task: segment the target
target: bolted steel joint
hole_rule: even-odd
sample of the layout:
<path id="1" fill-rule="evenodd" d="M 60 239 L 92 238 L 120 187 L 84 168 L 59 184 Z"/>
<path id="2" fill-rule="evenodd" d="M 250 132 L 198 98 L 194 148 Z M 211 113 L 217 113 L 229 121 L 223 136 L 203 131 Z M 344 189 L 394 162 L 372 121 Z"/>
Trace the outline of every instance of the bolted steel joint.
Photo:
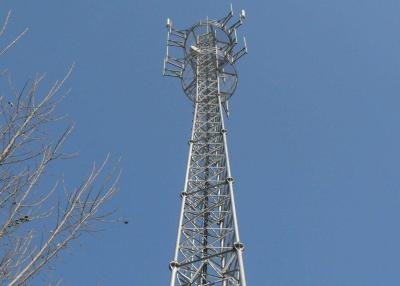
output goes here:
<path id="1" fill-rule="evenodd" d="M 233 177 L 227 177 L 226 180 L 227 183 L 234 182 L 234 181 Z"/>
<path id="2" fill-rule="evenodd" d="M 237 250 L 239 250 L 243 251 L 244 250 L 244 246 L 243 243 L 239 242 L 235 242 L 234 244 L 234 248 Z"/>
<path id="3" fill-rule="evenodd" d="M 179 267 L 179 263 L 176 261 L 171 261 L 169 264 L 169 268 L 171 271 L 175 268 L 178 268 Z"/>

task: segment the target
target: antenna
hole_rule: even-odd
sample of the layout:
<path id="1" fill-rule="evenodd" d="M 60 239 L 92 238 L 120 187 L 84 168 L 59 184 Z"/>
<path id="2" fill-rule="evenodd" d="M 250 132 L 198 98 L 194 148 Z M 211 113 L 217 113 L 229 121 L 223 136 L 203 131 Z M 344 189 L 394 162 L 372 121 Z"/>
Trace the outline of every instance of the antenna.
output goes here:
<path id="1" fill-rule="evenodd" d="M 240 17 L 241 20 L 244 20 L 246 16 L 245 10 L 241 10 Z"/>
<path id="2" fill-rule="evenodd" d="M 166 25 L 168 29 L 167 50 L 163 68 L 163 75 L 168 76 L 177 77 L 181 79 L 184 92 L 191 101 L 195 102 L 196 92 L 195 84 L 198 77 L 196 73 L 197 65 L 193 55 L 201 53 L 197 44 L 204 31 L 208 33 L 213 30 L 213 39 L 216 43 L 217 49 L 216 53 L 218 65 L 217 76 L 219 80 L 219 93 L 223 103 L 231 97 L 235 90 L 237 85 L 237 74 L 235 65 L 240 58 L 248 53 L 247 43 L 245 37 L 243 40 L 243 45 L 239 48 L 239 42 L 237 38 L 237 30 L 242 25 L 246 15 L 245 10 L 241 10 L 237 21 L 230 25 L 228 25 L 233 16 L 233 9 L 231 4 L 230 10 L 226 16 L 216 21 L 206 17 L 206 20 L 198 22 L 188 29 L 178 30 L 172 27 L 172 20 L 168 17 Z"/>
<path id="3" fill-rule="evenodd" d="M 170 30 L 172 26 L 172 22 L 170 18 L 167 18 L 166 26 L 168 30 Z"/>

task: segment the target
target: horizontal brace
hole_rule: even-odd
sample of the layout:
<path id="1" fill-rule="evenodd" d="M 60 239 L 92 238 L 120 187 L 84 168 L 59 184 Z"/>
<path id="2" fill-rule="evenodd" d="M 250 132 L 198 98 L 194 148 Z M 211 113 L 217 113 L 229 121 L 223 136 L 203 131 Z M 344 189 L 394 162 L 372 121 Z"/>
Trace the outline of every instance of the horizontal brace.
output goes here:
<path id="1" fill-rule="evenodd" d="M 229 21 L 233 16 L 233 12 L 231 10 L 228 14 L 228 15 L 221 19 L 216 22 L 220 23 L 223 28 L 224 28 Z"/>
<path id="2" fill-rule="evenodd" d="M 231 34 L 232 32 L 232 30 L 236 30 L 238 28 L 243 24 L 243 20 L 245 19 L 245 12 L 243 9 L 242 12 L 241 11 L 240 16 L 237 22 L 236 22 L 232 25 L 231 25 L 229 29 L 228 29 Z"/>
<path id="3" fill-rule="evenodd" d="M 207 182 L 221 183 L 225 183 L 227 181 L 225 180 L 207 180 Z M 201 183 L 205 181 L 203 180 L 194 180 L 191 179 L 187 181 L 190 182 L 194 182 Z"/>
<path id="4" fill-rule="evenodd" d="M 188 262 L 183 263 L 179 263 L 178 267 L 181 267 L 198 262 L 207 260 L 214 257 L 218 256 L 234 251 L 234 248 L 218 253 L 208 256 L 204 257 Z"/>
<path id="5" fill-rule="evenodd" d="M 178 37 L 185 39 L 186 39 L 186 33 L 182 31 L 174 29 L 175 28 L 171 28 L 170 30 L 170 34 L 171 34 Z"/>
<path id="6" fill-rule="evenodd" d="M 217 76 L 222 77 L 226 75 L 233 76 L 237 76 L 237 75 L 236 73 L 228 72 L 227 72 L 223 70 L 219 71 L 220 74 Z"/>
<path id="7" fill-rule="evenodd" d="M 245 38 L 244 39 L 244 47 L 235 54 L 232 57 L 232 63 L 234 63 L 239 60 L 242 56 L 246 55 L 248 52 L 247 46 Z"/>
<path id="8" fill-rule="evenodd" d="M 184 42 L 182 41 L 180 41 L 168 39 L 167 44 L 169 46 L 173 46 L 182 48 L 186 47 L 184 45 Z"/>
<path id="9" fill-rule="evenodd" d="M 173 70 L 172 70 L 165 68 L 163 74 L 165 76 L 177 77 L 180 78 L 181 76 L 181 72 Z"/>
<path id="10" fill-rule="evenodd" d="M 226 169 L 226 167 L 224 166 L 219 167 L 211 166 L 207 166 L 201 167 L 203 166 L 195 166 L 197 167 L 192 166 L 191 169 L 201 170 L 204 169 Z"/>
<path id="11" fill-rule="evenodd" d="M 182 70 L 183 70 L 184 66 L 184 62 L 180 59 L 178 59 L 167 56 L 165 59 L 165 63 L 176 67 Z"/>
<path id="12" fill-rule="evenodd" d="M 191 228 L 185 227 L 187 228 L 183 228 L 186 230 L 195 231 L 200 231 L 205 229 L 210 230 L 218 230 L 216 231 L 223 230 L 229 230 L 234 231 L 234 228 L 232 227 L 227 227 L 229 228 L 223 227 L 205 227 L 195 228 Z M 217 247 L 212 247 L 215 248 Z"/>
<path id="13" fill-rule="evenodd" d="M 163 75 L 165 76 L 182 77 L 184 65 L 183 61 L 180 59 L 178 59 L 170 57 L 167 55 L 164 60 L 164 64 Z"/>

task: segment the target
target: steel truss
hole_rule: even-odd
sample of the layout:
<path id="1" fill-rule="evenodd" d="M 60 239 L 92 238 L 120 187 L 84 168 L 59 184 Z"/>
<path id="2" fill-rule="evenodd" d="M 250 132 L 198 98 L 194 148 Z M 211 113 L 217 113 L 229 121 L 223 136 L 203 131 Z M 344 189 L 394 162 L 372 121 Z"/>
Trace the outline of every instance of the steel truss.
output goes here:
<path id="1" fill-rule="evenodd" d="M 189 155 L 185 179 L 184 190 L 181 194 L 182 201 L 174 260 L 170 263 L 171 273 L 171 279 L 170 286 L 185 285 L 189 286 L 202 285 L 245 286 L 246 282 L 242 256 L 243 246 L 240 239 L 234 199 L 233 182 L 230 167 L 227 142 L 227 132 L 224 125 L 224 110 L 227 111 L 227 101 L 236 87 L 236 72 L 234 68 L 235 56 L 233 49 L 236 44 L 236 29 L 244 18 L 244 10 L 241 15 L 240 21 L 229 28 L 225 27 L 232 16 L 232 10 L 226 17 L 218 21 L 211 21 L 201 22 L 187 30 L 173 32 L 183 38 L 181 43 L 185 55 L 183 59 L 177 61 L 182 71 L 175 74 L 169 74 L 164 70 L 166 74 L 182 78 L 185 93 L 194 101 L 194 115 L 192 133 L 189 143 Z M 217 35 L 216 29 L 224 31 L 228 40 L 221 44 L 221 40 Z M 184 78 L 185 70 L 190 70 L 192 74 L 189 80 Z M 189 44 L 187 36 L 194 33 L 194 41 Z M 171 23 L 168 19 L 169 33 L 173 31 Z M 166 61 L 171 61 L 167 53 Z M 204 29 L 199 33 L 199 27 Z M 225 85 L 224 91 L 220 86 Z"/>

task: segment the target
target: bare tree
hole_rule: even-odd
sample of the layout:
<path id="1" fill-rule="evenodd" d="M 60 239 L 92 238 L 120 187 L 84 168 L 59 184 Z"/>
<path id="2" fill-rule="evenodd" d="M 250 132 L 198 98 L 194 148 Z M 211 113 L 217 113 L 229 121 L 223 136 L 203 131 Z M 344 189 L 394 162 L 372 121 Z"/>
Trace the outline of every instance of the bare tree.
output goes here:
<path id="1" fill-rule="evenodd" d="M 62 88 L 72 71 L 72 66 L 63 78 L 52 85 L 45 94 L 38 91 L 44 77 L 40 74 L 30 81 L 21 89 L 14 88 L 8 72 L 4 71 L 0 73 L 0 80 L 8 79 L 7 90 L 0 85 L 0 252 L 0 284 L 12 286 L 25 285 L 34 277 L 44 271 L 57 256 L 84 232 L 96 230 L 108 214 L 99 211 L 116 191 L 119 174 L 118 168 L 107 168 L 108 157 L 98 166 L 94 164 L 92 169 L 80 185 L 73 189 L 68 189 L 62 178 L 50 186 L 52 179 L 51 173 L 55 165 L 58 169 L 63 160 L 71 156 L 62 152 L 63 144 L 73 129 L 73 125 L 69 126 L 58 137 L 50 136 L 54 131 L 49 132 L 45 131 L 55 124 L 60 124 L 60 118 L 56 116 L 56 108 L 68 92 L 62 94 Z M 27 33 L 27 29 L 16 36 L 13 41 L 0 46 L 0 58 Z M 0 29 L 0 41 L 6 31 L 11 12 L 5 16 L 5 22 Z"/>

